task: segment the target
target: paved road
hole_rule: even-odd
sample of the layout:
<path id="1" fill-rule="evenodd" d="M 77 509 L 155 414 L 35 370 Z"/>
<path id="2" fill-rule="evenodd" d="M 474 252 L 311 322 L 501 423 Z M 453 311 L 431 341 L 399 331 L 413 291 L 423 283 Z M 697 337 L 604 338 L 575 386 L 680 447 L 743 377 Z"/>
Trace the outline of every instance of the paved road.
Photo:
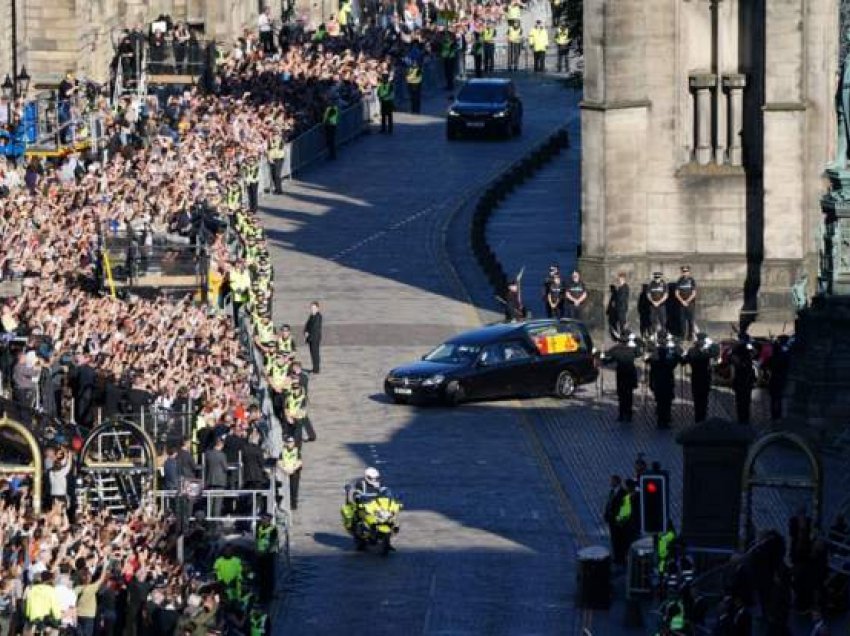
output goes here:
<path id="1" fill-rule="evenodd" d="M 443 337 L 479 323 L 441 252 L 448 214 L 485 182 L 576 113 L 559 83 L 519 80 L 526 103 L 526 122 L 521 140 L 446 142 L 442 122 L 443 97 L 427 102 L 425 116 L 399 115 L 394 137 L 374 133 L 341 150 L 339 161 L 320 166 L 286 187 L 286 196 L 266 199 L 264 216 L 276 269 L 275 320 L 302 325 L 310 299 L 323 302 L 326 326 L 323 372 L 311 383 L 311 412 L 320 440 L 306 446 L 302 496 L 292 535 L 294 577 L 274 619 L 275 633 L 300 634 L 376 633 L 433 634 L 572 634 L 577 616 L 569 595 L 573 582 L 573 542 L 556 495 L 538 461 L 520 412 L 511 404 L 473 405 L 455 410 L 410 408 L 388 404 L 381 393 L 383 376 L 392 366 L 418 357 Z M 377 465 L 394 488 L 405 493 L 407 506 L 397 552 L 388 558 L 354 552 L 338 521 L 343 484 L 370 464 Z"/>

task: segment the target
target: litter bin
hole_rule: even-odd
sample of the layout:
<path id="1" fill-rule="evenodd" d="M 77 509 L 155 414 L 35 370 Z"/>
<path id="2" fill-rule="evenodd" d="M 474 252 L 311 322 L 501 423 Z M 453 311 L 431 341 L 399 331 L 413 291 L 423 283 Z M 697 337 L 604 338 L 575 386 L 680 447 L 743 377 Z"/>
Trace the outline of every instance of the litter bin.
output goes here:
<path id="1" fill-rule="evenodd" d="M 579 551 L 577 557 L 578 561 L 577 586 L 579 593 L 579 605 L 584 608 L 597 609 L 609 609 L 611 601 L 610 578 L 610 565 L 611 561 L 609 549 L 601 546 L 590 546 Z"/>
<path id="2" fill-rule="evenodd" d="M 653 591 L 653 574 L 655 562 L 655 553 L 654 542 L 652 536 L 648 536 L 635 541 L 630 548 L 627 567 L 627 578 L 628 584 L 627 597 L 638 595 L 651 595 Z"/>

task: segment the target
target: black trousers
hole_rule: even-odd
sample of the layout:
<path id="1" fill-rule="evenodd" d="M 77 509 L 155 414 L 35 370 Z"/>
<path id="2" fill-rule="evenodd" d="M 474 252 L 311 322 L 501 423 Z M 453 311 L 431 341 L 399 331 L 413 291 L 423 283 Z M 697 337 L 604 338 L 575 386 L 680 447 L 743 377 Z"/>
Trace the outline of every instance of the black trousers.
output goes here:
<path id="1" fill-rule="evenodd" d="M 175 62 L 175 72 L 178 74 L 182 74 L 186 71 L 186 66 L 185 62 L 187 53 L 187 47 L 185 44 L 175 43 L 173 46 L 173 51 Z"/>
<path id="2" fill-rule="evenodd" d="M 670 425 L 672 417 L 672 410 L 673 394 L 671 393 L 664 392 L 655 394 L 657 423 L 658 428 L 668 428 Z"/>
<path id="3" fill-rule="evenodd" d="M 734 391 L 737 417 L 737 421 L 742 424 L 750 424 L 750 415 L 752 396 L 752 389 L 748 387 L 746 388 L 735 388 Z"/>
<path id="4" fill-rule="evenodd" d="M 554 318 L 552 317 L 563 318 L 570 311 L 568 307 L 565 306 L 569 303 L 565 301 L 560 301 L 554 308 L 546 301 L 546 314 L 548 318 Z M 571 307 L 573 305 L 570 303 L 569 304 Z"/>
<path id="5" fill-rule="evenodd" d="M 313 373 L 319 373 L 321 365 L 320 362 L 320 341 L 310 340 L 308 343 L 312 365 L 311 369 Z"/>
<path id="6" fill-rule="evenodd" d="M 381 126 L 381 132 L 387 132 L 392 135 L 393 129 L 393 119 L 394 103 L 390 100 L 384 100 L 380 102 Z"/>
<path id="7" fill-rule="evenodd" d="M 273 596 L 275 589 L 275 565 L 277 552 L 269 552 L 257 555 L 257 580 L 262 583 L 259 586 L 259 598 L 261 602 L 266 603 L 270 602 Z"/>
<path id="8" fill-rule="evenodd" d="M 617 386 L 618 404 L 618 421 L 627 422 L 631 422 L 633 418 L 633 389 L 629 387 L 625 387 Z"/>
<path id="9" fill-rule="evenodd" d="M 710 391 L 710 385 L 706 384 L 694 384 L 692 380 L 692 397 L 694 405 L 694 418 L 696 423 L 703 422 L 707 417 L 708 406 Z"/>
<path id="10" fill-rule="evenodd" d="M 248 196 L 250 210 L 255 212 L 258 208 L 259 194 L 259 182 L 250 182 L 246 184 Z"/>
<path id="11" fill-rule="evenodd" d="M 421 83 L 407 83 L 411 106 L 411 113 L 417 114 L 421 112 L 421 100 L 422 88 Z"/>
<path id="12" fill-rule="evenodd" d="M 534 63 L 534 72 L 545 72 L 545 51 L 534 51 L 533 55 Z"/>
<path id="13" fill-rule="evenodd" d="M 288 476 L 290 499 L 290 509 L 297 509 L 301 472 L 301 469 L 298 469 Z"/>
<path id="14" fill-rule="evenodd" d="M 266 54 L 274 53 L 275 48 L 274 45 L 274 34 L 272 30 L 261 32 L 260 31 L 259 36 L 263 49 Z"/>
<path id="15" fill-rule="evenodd" d="M 522 46 L 520 42 L 510 42 L 509 45 L 508 71 L 517 71 L 521 52 L 521 46 Z"/>
<path id="16" fill-rule="evenodd" d="M 650 304 L 650 328 L 653 333 L 657 332 L 659 330 L 666 330 L 667 326 L 666 311 L 666 306 L 663 304 L 657 306 Z"/>
<path id="17" fill-rule="evenodd" d="M 484 73 L 493 73 L 495 70 L 495 43 L 484 43 Z"/>
<path id="18" fill-rule="evenodd" d="M 680 316 L 680 325 L 682 337 L 688 340 L 693 339 L 694 335 L 695 309 L 693 304 L 686 306 L 680 304 L 679 310 Z"/>
<path id="19" fill-rule="evenodd" d="M 480 55 L 476 55 L 473 57 L 474 61 L 474 74 L 476 78 L 481 78 L 483 75 L 483 57 Z"/>
<path id="20" fill-rule="evenodd" d="M 582 305 L 577 306 L 572 302 L 566 299 L 563 304 L 564 306 L 563 317 L 569 318 L 577 320 L 582 320 Z"/>
<path id="21" fill-rule="evenodd" d="M 326 123 L 324 127 L 326 144 L 330 159 L 336 159 L 336 145 L 335 141 L 336 135 L 336 125 Z"/>
<path id="22" fill-rule="evenodd" d="M 558 46 L 557 51 L 557 72 L 565 71 L 569 71 L 568 53 L 569 49 L 568 46 Z"/>
<path id="23" fill-rule="evenodd" d="M 309 417 L 302 417 L 304 418 L 295 419 L 292 424 L 284 421 L 284 435 L 294 437 L 298 446 L 300 447 L 305 435 L 309 441 L 316 441 L 316 434 Z"/>
<path id="24" fill-rule="evenodd" d="M 270 170 L 274 194 L 282 194 L 282 179 L 283 159 L 276 159 L 269 162 L 269 166 Z"/>
<path id="25" fill-rule="evenodd" d="M 446 80 L 446 90 L 454 90 L 454 83 L 456 68 L 456 60 L 453 56 L 449 58 L 443 58 L 443 67 Z"/>

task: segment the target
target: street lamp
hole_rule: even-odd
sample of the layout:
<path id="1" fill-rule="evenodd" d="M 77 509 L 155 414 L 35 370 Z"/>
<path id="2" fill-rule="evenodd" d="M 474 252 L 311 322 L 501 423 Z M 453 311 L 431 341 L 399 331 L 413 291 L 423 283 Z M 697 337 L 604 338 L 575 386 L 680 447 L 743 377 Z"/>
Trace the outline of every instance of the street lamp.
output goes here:
<path id="1" fill-rule="evenodd" d="M 0 88 L 2 91 L 3 98 L 7 100 L 11 100 L 14 90 L 14 85 L 8 73 L 5 78 Z"/>
<path id="2" fill-rule="evenodd" d="M 16 79 L 15 87 L 18 97 L 25 97 L 28 91 L 31 78 L 27 71 L 25 66 L 23 66 Z"/>

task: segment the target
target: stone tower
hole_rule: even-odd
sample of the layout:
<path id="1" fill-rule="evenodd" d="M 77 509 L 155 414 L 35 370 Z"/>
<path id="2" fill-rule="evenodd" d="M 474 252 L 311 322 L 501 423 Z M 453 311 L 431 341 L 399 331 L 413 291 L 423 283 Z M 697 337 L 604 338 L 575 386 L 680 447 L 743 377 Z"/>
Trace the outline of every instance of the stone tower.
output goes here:
<path id="1" fill-rule="evenodd" d="M 670 283 L 678 277 L 680 264 L 689 263 L 699 285 L 698 322 L 738 322 L 739 318 L 775 322 L 794 319 L 789 288 L 803 270 L 815 281 L 824 168 L 831 158 L 838 47 L 838 0 L 585 0 L 584 21 L 585 76 L 582 121 L 582 270 L 594 296 L 594 319 L 601 319 L 609 285 L 617 271 L 626 271 L 631 289 L 630 324 L 637 325 L 635 298 L 652 271 L 662 270 Z"/>

